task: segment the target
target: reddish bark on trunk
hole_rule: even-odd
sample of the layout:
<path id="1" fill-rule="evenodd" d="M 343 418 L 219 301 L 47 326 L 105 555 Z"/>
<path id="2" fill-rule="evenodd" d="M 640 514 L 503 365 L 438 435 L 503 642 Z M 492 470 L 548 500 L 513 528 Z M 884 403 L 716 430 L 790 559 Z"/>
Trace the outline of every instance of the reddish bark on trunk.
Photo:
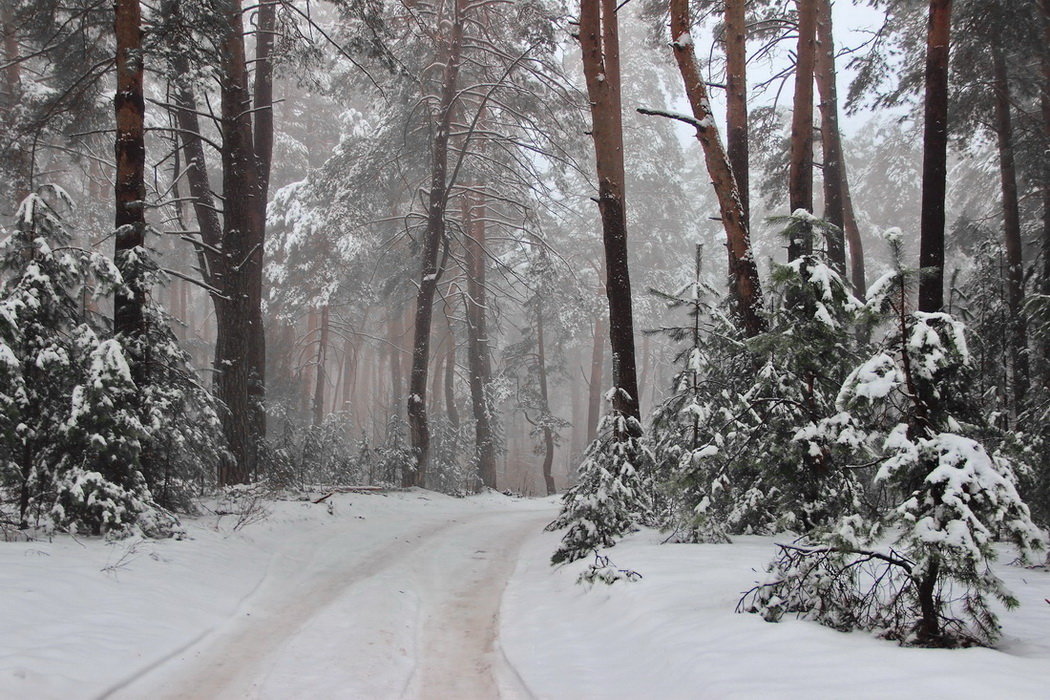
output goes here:
<path id="1" fill-rule="evenodd" d="M 952 0 L 930 0 L 929 11 L 925 81 L 924 129 L 920 237 L 920 266 L 925 270 L 919 281 L 918 307 L 922 312 L 940 312 L 943 304 L 945 208 L 947 161 L 948 122 L 948 81 L 950 25 Z"/>

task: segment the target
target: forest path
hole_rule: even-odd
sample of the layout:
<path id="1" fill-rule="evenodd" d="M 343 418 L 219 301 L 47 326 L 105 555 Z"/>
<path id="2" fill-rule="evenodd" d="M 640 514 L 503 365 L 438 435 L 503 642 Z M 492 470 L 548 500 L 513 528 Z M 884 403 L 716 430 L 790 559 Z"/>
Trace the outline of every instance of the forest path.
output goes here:
<path id="1" fill-rule="evenodd" d="M 537 536 L 554 514 L 548 503 L 508 510 L 425 514 L 365 543 L 353 519 L 323 531 L 324 538 L 283 543 L 259 586 L 244 602 L 236 615 L 199 641 L 174 654 L 107 696 L 120 699 L 143 698 L 175 700 L 223 698 L 407 698 L 475 700 L 530 697 L 528 692 L 504 657 L 498 641 L 499 608 L 503 590 L 515 569 L 520 548 L 532 536 Z"/>

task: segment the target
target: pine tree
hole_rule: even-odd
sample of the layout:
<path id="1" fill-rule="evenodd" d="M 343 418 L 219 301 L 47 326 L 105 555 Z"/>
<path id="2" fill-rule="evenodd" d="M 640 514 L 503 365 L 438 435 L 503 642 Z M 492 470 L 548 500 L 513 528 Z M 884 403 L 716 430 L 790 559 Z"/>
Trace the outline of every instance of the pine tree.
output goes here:
<path id="1" fill-rule="evenodd" d="M 1009 608 L 1017 602 L 988 565 L 997 556 L 993 546 L 997 536 L 1013 541 L 1024 557 L 1045 545 L 1044 536 L 1031 521 L 1029 510 L 1018 494 L 1011 461 L 991 453 L 972 435 L 979 434 L 978 416 L 962 413 L 974 404 L 969 373 L 970 361 L 963 324 L 943 312 L 908 311 L 907 304 L 917 274 L 903 266 L 899 231 L 889 235 L 896 265 L 869 289 L 869 307 L 887 314 L 893 325 L 883 344 L 846 377 L 836 402 L 839 413 L 821 424 L 826 435 L 854 452 L 853 462 L 878 466 L 873 483 L 888 493 L 892 506 L 870 518 L 856 511 L 797 545 L 781 547 L 781 554 L 770 566 L 768 581 L 752 590 L 751 608 L 774 620 L 790 611 L 840 629 L 870 629 L 907 643 L 935 646 L 995 643 L 1000 631 L 987 599 L 992 596 Z"/>
<path id="2" fill-rule="evenodd" d="M 563 495 L 560 515 L 546 527 L 550 531 L 568 528 L 552 558 L 552 565 L 575 561 L 605 548 L 614 546 L 618 539 L 630 532 L 651 512 L 651 470 L 652 454 L 640 438 L 641 430 L 636 420 L 620 413 L 614 409 L 601 421 L 598 438 L 589 445 L 578 473 L 578 482 Z"/>

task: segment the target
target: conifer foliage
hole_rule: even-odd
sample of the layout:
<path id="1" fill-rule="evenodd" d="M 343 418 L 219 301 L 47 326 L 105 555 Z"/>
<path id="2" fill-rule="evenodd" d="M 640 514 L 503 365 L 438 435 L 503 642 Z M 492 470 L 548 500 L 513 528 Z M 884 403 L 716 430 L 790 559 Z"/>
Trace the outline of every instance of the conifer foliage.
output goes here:
<path id="1" fill-rule="evenodd" d="M 872 484 L 886 493 L 890 502 L 872 514 L 844 510 L 837 524 L 812 531 L 794 546 L 781 545 L 781 554 L 770 566 L 768 579 L 745 597 L 744 605 L 774 621 L 788 611 L 842 629 L 870 629 L 906 643 L 941 646 L 995 643 L 1000 630 L 988 602 L 989 596 L 1012 608 L 1016 601 L 988 565 L 997 556 L 992 544 L 999 536 L 1014 542 L 1024 558 L 1044 546 L 1044 539 L 1017 491 L 1013 464 L 999 455 L 989 453 L 979 440 L 979 417 L 960 413 L 976 403 L 969 389 L 970 360 L 963 325 L 947 314 L 908 311 L 907 300 L 917 274 L 903 266 L 899 231 L 889 237 L 896 265 L 869 289 L 869 308 L 888 315 L 891 326 L 884 340 L 847 377 L 835 402 L 839 412 L 818 426 L 829 439 L 852 453 L 849 465 L 877 465 Z"/>
<path id="2" fill-rule="evenodd" d="M 149 534 L 165 534 L 164 518 L 153 517 L 156 508 L 152 485 L 165 503 L 174 505 L 175 481 L 187 482 L 197 476 L 188 466 L 220 453 L 215 437 L 217 421 L 211 400 L 191 379 L 184 354 L 165 325 L 157 327 L 150 373 L 165 379 L 164 384 L 144 391 L 133 382 L 125 350 L 102 317 L 88 310 L 100 296 L 111 294 L 122 283 L 120 274 L 107 257 L 72 246 L 61 213 L 72 206 L 61 188 L 53 187 L 29 195 L 20 206 L 15 229 L 1 241 L 0 267 L 6 280 L 0 292 L 0 401 L 4 409 L 0 425 L 0 508 L 12 508 L 21 528 L 36 526 L 97 534 L 124 534 L 137 525 Z M 157 456 L 157 468 L 145 474 L 140 465 L 144 449 Z M 148 312 L 161 317 L 163 312 L 152 306 Z"/>
<path id="3" fill-rule="evenodd" d="M 651 452 L 640 438 L 641 431 L 637 421 L 613 410 L 603 418 L 597 439 L 589 446 L 579 469 L 578 483 L 563 495 L 561 511 L 557 519 L 548 525 L 547 530 L 568 529 L 552 558 L 553 564 L 576 561 L 606 547 L 612 547 L 619 538 L 633 530 L 651 510 L 650 479 Z"/>

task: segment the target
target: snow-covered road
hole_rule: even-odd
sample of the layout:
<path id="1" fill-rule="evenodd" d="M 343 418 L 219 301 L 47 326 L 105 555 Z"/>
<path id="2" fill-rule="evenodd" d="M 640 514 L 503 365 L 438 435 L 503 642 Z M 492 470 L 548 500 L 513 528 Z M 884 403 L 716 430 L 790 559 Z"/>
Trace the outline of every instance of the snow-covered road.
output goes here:
<path id="1" fill-rule="evenodd" d="M 537 535 L 553 515 L 550 505 L 538 503 L 526 509 L 427 515 L 412 522 L 392 539 L 363 543 L 352 518 L 345 527 L 327 528 L 322 542 L 292 543 L 274 555 L 265 578 L 236 614 L 212 634 L 156 664 L 104 695 L 115 699 L 164 698 L 168 699 L 337 697 L 356 698 L 512 698 L 529 696 L 497 646 L 497 633 L 501 595 L 515 567 L 521 545 L 531 535 Z"/>
<path id="2" fill-rule="evenodd" d="M 660 545 L 665 535 L 648 529 L 631 535 L 609 553 L 618 565 L 637 569 L 645 575 L 638 583 L 588 588 L 574 583 L 586 560 L 553 570 L 548 561 L 560 534 L 541 531 L 558 509 L 555 499 L 526 500 L 489 493 L 462 499 L 416 490 L 385 495 L 340 494 L 319 505 L 306 501 L 265 502 L 269 517 L 235 530 L 232 516 L 205 515 L 187 521 L 188 541 L 105 541 L 65 538 L 0 545 L 0 700 L 124 700 L 242 698 L 334 700 L 518 700 L 634 700 L 643 696 L 668 700 L 898 698 L 965 700 L 1046 698 L 1050 672 L 1050 572 L 1011 566 L 1008 550 L 996 569 L 1023 604 L 1002 615 L 1004 637 L 1000 649 L 908 649 L 863 633 L 843 634 L 809 622 L 790 620 L 774 625 L 733 611 L 738 597 L 761 573 L 773 547 L 769 537 L 740 537 L 732 545 Z"/>

